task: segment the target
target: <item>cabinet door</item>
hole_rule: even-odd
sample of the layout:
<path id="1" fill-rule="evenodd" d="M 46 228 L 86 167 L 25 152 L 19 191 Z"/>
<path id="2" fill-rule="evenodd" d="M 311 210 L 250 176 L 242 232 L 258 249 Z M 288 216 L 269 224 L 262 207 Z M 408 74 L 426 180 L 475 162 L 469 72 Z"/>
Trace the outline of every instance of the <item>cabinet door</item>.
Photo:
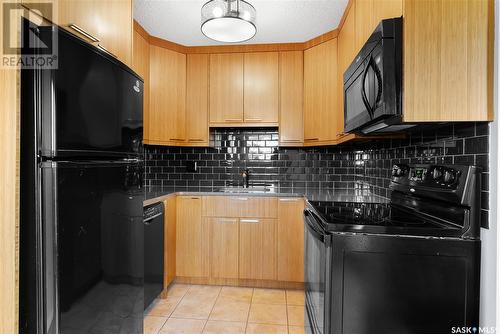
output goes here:
<path id="1" fill-rule="evenodd" d="M 186 137 L 187 141 L 190 146 L 207 146 L 209 143 L 208 120 L 208 91 L 209 69 L 209 54 L 187 54 L 187 80 L 186 103 Z"/>
<path id="2" fill-rule="evenodd" d="M 143 105 L 143 128 L 144 140 L 148 140 L 149 130 L 149 90 L 150 81 L 149 77 L 150 71 L 150 65 L 149 67 L 150 59 L 149 44 L 147 40 L 140 34 L 136 31 L 134 31 L 133 59 L 133 69 L 143 78 L 144 82 Z"/>
<path id="3" fill-rule="evenodd" d="M 404 74 L 404 99 L 403 103 L 404 121 L 411 122 L 472 121 L 484 121 L 493 119 L 492 97 L 492 41 L 493 35 L 490 30 L 493 24 L 493 11 L 492 1 L 452 1 L 438 0 L 432 1 L 404 0 L 404 50 L 403 54 Z"/>
<path id="4" fill-rule="evenodd" d="M 280 109 L 279 126 L 280 146 L 302 146 L 304 139 L 304 126 L 303 103 L 303 73 L 304 69 L 303 62 L 303 51 L 291 51 L 289 52 L 280 52 Z"/>
<path id="5" fill-rule="evenodd" d="M 401 17 L 403 14 L 403 0 L 376 0 L 373 7 L 373 29 L 379 24 L 381 20 L 390 18 Z"/>
<path id="6" fill-rule="evenodd" d="M 234 218 L 204 218 L 211 227 L 211 232 L 210 236 L 211 244 L 211 277 L 216 278 L 238 278 L 238 260 L 239 238 L 239 232 L 238 219 Z"/>
<path id="7" fill-rule="evenodd" d="M 357 54 L 357 49 L 355 37 L 356 28 L 355 23 L 355 2 L 350 7 L 343 25 L 338 35 L 338 103 L 337 124 L 337 134 L 342 135 L 344 132 L 344 87 L 343 83 L 344 81 L 343 74 L 351 64 Z"/>
<path id="8" fill-rule="evenodd" d="M 186 55 L 151 45 L 150 50 L 150 99 L 148 144 L 180 144 L 185 142 L 185 114 L 186 70 Z"/>
<path id="9" fill-rule="evenodd" d="M 244 58 L 244 123 L 278 123 L 279 105 L 279 52 L 263 52 L 261 53 L 245 53 Z"/>
<path id="10" fill-rule="evenodd" d="M 337 38 L 335 38 L 309 49 L 304 52 L 304 142 L 305 145 L 325 144 L 334 142 L 337 137 L 337 130 L 338 112 L 342 112 L 338 109 L 337 94 L 338 96 L 337 83 Z"/>
<path id="11" fill-rule="evenodd" d="M 176 230 L 177 208 L 176 203 L 177 201 L 175 196 L 171 196 L 171 197 L 164 201 L 165 212 L 164 217 L 164 248 L 165 252 L 164 257 L 164 287 L 166 287 L 175 279 L 176 275 Z"/>
<path id="12" fill-rule="evenodd" d="M 209 277 L 209 237 L 209 228 L 207 223 L 203 221 L 201 213 L 202 205 L 201 197 L 179 196 L 177 200 L 176 239 L 176 272 L 177 276 L 186 277 Z"/>
<path id="13" fill-rule="evenodd" d="M 239 259 L 239 279 L 253 279 L 276 280 L 277 276 L 276 258 L 277 256 L 276 231 L 276 219 L 266 219 L 250 218 L 248 219 L 240 219 L 240 236 Z"/>
<path id="14" fill-rule="evenodd" d="M 128 65 L 132 65 L 132 49 L 133 33 L 132 0 L 109 1 L 95 0 L 58 0 L 58 24 L 67 28 L 69 24 L 75 24 L 94 36 L 100 39 L 100 44 L 119 59 Z"/>
<path id="15" fill-rule="evenodd" d="M 355 0 L 355 5 L 356 39 L 356 53 L 360 51 L 372 33 L 374 29 L 374 23 L 373 14 L 374 2 L 379 0 Z"/>
<path id="16" fill-rule="evenodd" d="M 210 54 L 210 123 L 215 124 L 220 124 L 243 123 L 243 54 Z"/>
<path id="17" fill-rule="evenodd" d="M 302 198 L 279 198 L 279 217 L 277 229 L 277 269 L 278 267 L 277 279 L 281 281 L 300 282 L 304 282 L 304 223 L 303 219 L 304 201 Z"/>

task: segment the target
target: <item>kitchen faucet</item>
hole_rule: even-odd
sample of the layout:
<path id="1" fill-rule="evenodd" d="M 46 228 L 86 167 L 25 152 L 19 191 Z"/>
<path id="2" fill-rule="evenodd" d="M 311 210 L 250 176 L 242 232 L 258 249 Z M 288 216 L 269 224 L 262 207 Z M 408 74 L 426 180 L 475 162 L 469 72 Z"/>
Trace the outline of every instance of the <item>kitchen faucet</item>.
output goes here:
<path id="1" fill-rule="evenodd" d="M 244 188 L 248 188 L 249 186 L 249 177 L 250 171 L 247 169 L 245 169 L 241 174 L 241 175 L 243 178 L 243 186 Z"/>

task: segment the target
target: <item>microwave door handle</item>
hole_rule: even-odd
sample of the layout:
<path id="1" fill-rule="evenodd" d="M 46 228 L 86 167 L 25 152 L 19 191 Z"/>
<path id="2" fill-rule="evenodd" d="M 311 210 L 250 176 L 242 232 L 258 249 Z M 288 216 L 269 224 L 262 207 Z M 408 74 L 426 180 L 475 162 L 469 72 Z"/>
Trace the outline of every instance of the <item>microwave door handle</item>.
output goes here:
<path id="1" fill-rule="evenodd" d="M 372 109 L 370 105 L 366 94 L 365 87 L 365 83 L 369 68 L 370 68 L 370 61 L 365 68 L 362 75 L 361 94 L 362 99 L 363 103 L 364 104 L 371 119 L 373 119 L 373 114 Z"/>
<path id="2" fill-rule="evenodd" d="M 371 57 L 370 56 L 369 67 L 373 68 L 377 80 L 378 86 L 377 93 L 375 101 L 372 107 L 371 106 L 372 118 L 374 113 L 374 112 L 377 108 L 377 105 L 380 101 L 382 94 L 382 77 L 380 71 L 373 58 Z"/>

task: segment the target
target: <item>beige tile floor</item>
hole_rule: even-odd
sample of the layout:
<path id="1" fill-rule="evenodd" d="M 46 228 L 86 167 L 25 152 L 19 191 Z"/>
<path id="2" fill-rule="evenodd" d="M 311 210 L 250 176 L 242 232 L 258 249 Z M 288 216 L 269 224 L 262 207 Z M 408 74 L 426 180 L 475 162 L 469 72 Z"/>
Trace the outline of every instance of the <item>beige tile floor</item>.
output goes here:
<path id="1" fill-rule="evenodd" d="M 305 333 L 304 327 L 304 292 L 297 290 L 289 290 L 210 286 L 176 284 L 168 289 L 166 298 L 156 300 L 146 311 L 144 321 L 144 334 L 166 334 L 175 333 L 198 334 L 202 333 L 221 334 L 255 333 L 260 334 L 296 334 Z"/>

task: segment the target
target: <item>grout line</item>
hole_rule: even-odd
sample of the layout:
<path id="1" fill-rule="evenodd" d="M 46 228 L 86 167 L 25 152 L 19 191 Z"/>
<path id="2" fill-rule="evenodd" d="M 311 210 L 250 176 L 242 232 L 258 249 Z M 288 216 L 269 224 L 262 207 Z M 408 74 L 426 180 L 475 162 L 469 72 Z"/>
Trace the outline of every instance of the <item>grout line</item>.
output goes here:
<path id="1" fill-rule="evenodd" d="M 210 319 L 210 317 L 213 311 L 221 293 L 223 286 L 219 286 L 219 288 L 220 288 L 216 298 L 207 318 L 203 328 L 202 330 L 202 334 L 207 324 Z"/>
<path id="2" fill-rule="evenodd" d="M 252 308 L 253 303 L 253 299 L 255 290 L 255 288 L 252 288 L 252 295 L 251 297 L 249 310 L 247 316 L 247 318 L 245 326 L 245 333 L 246 333 L 248 326 L 250 313 Z"/>

